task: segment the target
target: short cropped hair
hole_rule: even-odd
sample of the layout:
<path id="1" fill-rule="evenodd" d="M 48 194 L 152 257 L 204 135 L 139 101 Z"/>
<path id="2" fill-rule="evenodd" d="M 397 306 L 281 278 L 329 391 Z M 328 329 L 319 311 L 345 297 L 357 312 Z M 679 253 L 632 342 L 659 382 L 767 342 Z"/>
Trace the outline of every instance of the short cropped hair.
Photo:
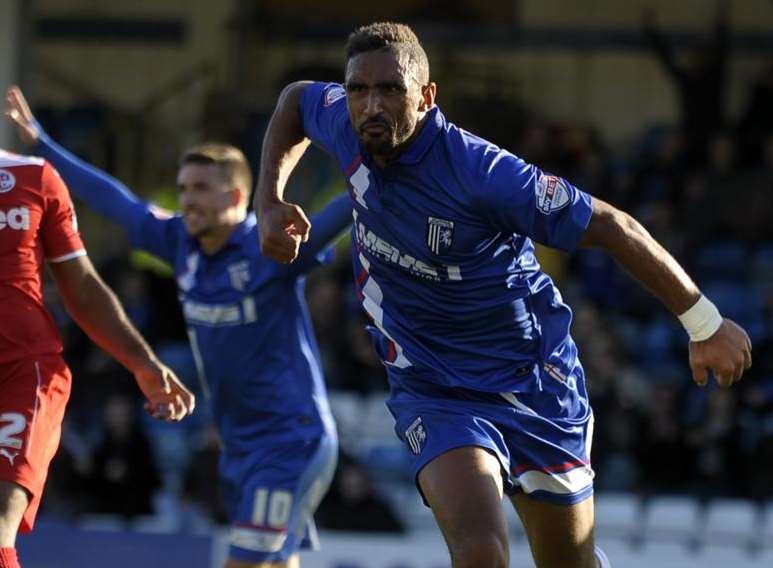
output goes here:
<path id="1" fill-rule="evenodd" d="M 405 24 L 390 22 L 378 22 L 357 28 L 348 38 L 345 48 L 347 62 L 356 55 L 367 52 L 385 50 L 390 50 L 397 54 L 406 54 L 415 68 L 416 78 L 423 86 L 429 82 L 429 64 L 427 56 L 418 38 L 412 29 Z"/>
<path id="2" fill-rule="evenodd" d="M 228 182 L 242 185 L 248 195 L 252 186 L 252 174 L 248 163 L 242 151 L 231 145 L 220 143 L 209 142 L 189 148 L 185 151 L 180 159 L 180 166 L 187 164 L 194 164 L 205 165 L 214 164 L 218 166 Z"/>

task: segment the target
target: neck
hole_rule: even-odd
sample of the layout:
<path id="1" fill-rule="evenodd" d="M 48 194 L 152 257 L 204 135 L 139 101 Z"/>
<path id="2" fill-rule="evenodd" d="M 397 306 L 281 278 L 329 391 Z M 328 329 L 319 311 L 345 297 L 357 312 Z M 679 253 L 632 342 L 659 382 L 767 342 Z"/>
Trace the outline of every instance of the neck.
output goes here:
<path id="1" fill-rule="evenodd" d="M 233 232 L 243 219 L 235 223 L 220 226 L 212 230 L 207 232 L 207 234 L 197 237 L 197 239 L 201 248 L 206 254 L 211 255 L 223 248 Z"/>

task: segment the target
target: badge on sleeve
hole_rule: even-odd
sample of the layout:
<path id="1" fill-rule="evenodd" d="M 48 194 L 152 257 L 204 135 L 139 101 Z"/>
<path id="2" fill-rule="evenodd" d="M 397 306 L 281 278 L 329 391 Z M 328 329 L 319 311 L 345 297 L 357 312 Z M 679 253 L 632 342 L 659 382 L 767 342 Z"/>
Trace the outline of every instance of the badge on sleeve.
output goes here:
<path id="1" fill-rule="evenodd" d="M 4 169 L 0 169 L 0 193 L 4 193 L 9 191 L 15 187 L 16 179 L 14 175 L 9 171 Z"/>
<path id="2" fill-rule="evenodd" d="M 332 86 L 327 89 L 325 93 L 324 102 L 324 107 L 328 107 L 340 99 L 346 96 L 346 92 L 342 87 L 338 86 Z"/>
<path id="3" fill-rule="evenodd" d="M 555 211 L 559 210 L 566 206 L 570 201 L 570 196 L 569 191 L 562 179 L 556 176 L 545 174 L 541 174 L 537 183 L 536 196 L 537 200 L 536 204 L 539 211 L 544 214 L 548 215 Z"/>

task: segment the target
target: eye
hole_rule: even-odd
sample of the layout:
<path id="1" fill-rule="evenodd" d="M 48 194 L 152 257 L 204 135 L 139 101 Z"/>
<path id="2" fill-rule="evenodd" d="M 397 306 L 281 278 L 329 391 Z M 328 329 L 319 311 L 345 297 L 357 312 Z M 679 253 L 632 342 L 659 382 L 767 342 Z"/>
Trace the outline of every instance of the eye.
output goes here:
<path id="1" fill-rule="evenodd" d="M 350 85 L 346 85 L 346 89 L 347 93 L 359 93 L 365 90 L 363 85 L 352 84 L 348 84 Z"/>

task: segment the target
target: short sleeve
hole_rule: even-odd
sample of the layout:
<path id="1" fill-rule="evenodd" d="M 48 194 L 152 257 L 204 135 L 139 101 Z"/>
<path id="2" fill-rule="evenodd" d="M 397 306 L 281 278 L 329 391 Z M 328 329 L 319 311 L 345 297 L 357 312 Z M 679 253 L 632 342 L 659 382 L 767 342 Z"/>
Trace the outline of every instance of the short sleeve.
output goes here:
<path id="1" fill-rule="evenodd" d="M 335 155 L 335 142 L 340 139 L 343 128 L 348 127 L 348 112 L 346 106 L 346 94 L 342 85 L 335 83 L 322 83 L 316 82 L 308 85 L 303 91 L 299 105 L 305 133 L 314 143 L 331 155 Z"/>
<path id="2" fill-rule="evenodd" d="M 87 254 L 78 230 L 77 220 L 68 189 L 56 170 L 47 161 L 42 168 L 41 181 L 41 192 L 44 197 L 44 210 L 41 221 L 41 236 L 45 259 L 50 262 L 61 262 Z"/>
<path id="3" fill-rule="evenodd" d="M 576 249 L 592 215 L 592 200 L 590 195 L 577 188 L 563 178 L 549 174 L 511 154 L 491 145 L 485 152 L 477 178 L 483 188 L 481 198 L 483 203 L 485 215 L 497 230 L 525 235 L 542 244 L 565 251 L 572 251 Z"/>

